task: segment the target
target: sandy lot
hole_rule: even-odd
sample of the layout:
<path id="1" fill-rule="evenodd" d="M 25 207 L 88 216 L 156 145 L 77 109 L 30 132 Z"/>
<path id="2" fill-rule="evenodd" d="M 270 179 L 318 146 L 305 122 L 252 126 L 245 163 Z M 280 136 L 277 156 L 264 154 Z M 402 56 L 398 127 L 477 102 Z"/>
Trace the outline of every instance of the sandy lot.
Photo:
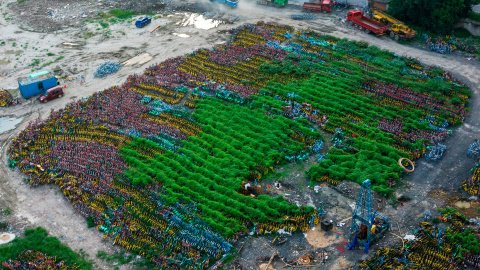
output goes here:
<path id="1" fill-rule="evenodd" d="M 129 74 L 141 73 L 146 67 L 169 58 L 186 54 L 200 48 L 207 48 L 226 43 L 229 37 L 226 30 L 248 23 L 253 23 L 260 20 L 292 25 L 297 28 L 307 28 L 339 37 L 365 41 L 398 54 L 414 57 L 429 65 L 436 65 L 449 70 L 471 86 L 474 95 L 470 102 L 471 112 L 461 127 L 455 129 L 453 135 L 446 142 L 448 149 L 443 159 L 434 165 L 420 160 L 417 171 L 408 177 L 410 183 L 399 192 L 414 199 L 395 209 L 384 203 L 381 212 L 392 216 L 396 234 L 404 234 L 422 219 L 424 210 L 439 207 L 445 204 L 445 199 L 429 197 L 430 191 L 442 188 L 453 194 L 476 160 L 466 159 L 466 148 L 480 134 L 480 120 L 476 115 L 480 108 L 478 97 L 480 78 L 480 62 L 460 53 L 442 55 L 425 50 L 423 46 L 415 47 L 399 44 L 386 37 L 379 38 L 346 27 L 343 21 L 346 10 L 337 10 L 331 14 L 318 14 L 317 20 L 305 21 L 290 20 L 290 14 L 300 12 L 300 4 L 281 9 L 261 6 L 249 1 L 242 1 L 238 8 L 234 10 L 217 3 L 187 1 L 166 3 L 161 5 L 148 4 L 144 11 L 154 12 L 154 21 L 143 29 L 135 28 L 131 21 L 115 23 L 104 27 L 99 24 L 98 12 L 118 7 L 129 8 L 129 0 L 117 5 L 115 1 L 37 1 L 36 5 L 42 5 L 45 9 L 33 11 L 29 9 L 29 0 L 19 5 L 13 0 L 2 0 L 0 8 L 0 42 L 5 42 L 0 48 L 0 88 L 9 89 L 18 88 L 17 79 L 29 75 L 34 70 L 53 70 L 60 76 L 68 76 L 60 82 L 68 86 L 63 97 L 41 105 L 35 98 L 24 100 L 22 105 L 0 109 L 0 118 L 6 116 L 22 120 L 12 129 L 0 134 L 0 208 L 10 208 L 14 213 L 6 218 L 17 235 L 29 226 L 42 226 L 75 250 L 84 249 L 102 270 L 113 267 L 99 261 L 95 255 L 99 250 L 114 251 L 112 245 L 101 240 L 102 234 L 95 229 L 87 229 L 84 219 L 77 215 L 71 205 L 56 187 L 46 186 L 31 188 L 23 183 L 21 174 L 7 168 L 6 153 L 9 143 L 30 121 L 38 117 L 45 118 L 51 110 L 63 107 L 70 101 L 81 98 L 114 85 L 122 84 Z M 93 74 L 99 65 L 106 61 L 120 62 L 124 64 L 120 71 L 101 79 L 94 78 Z M 257 255 L 255 251 L 264 248 L 262 241 L 251 241 L 237 260 L 244 263 Z M 322 236 L 318 227 L 315 238 L 324 238 L 333 243 L 346 240 Z M 383 242 L 398 246 L 399 240 L 389 234 Z M 349 266 L 348 261 L 337 252 L 336 263 Z M 300 235 L 304 243 L 317 243 L 319 239 L 306 239 Z M 364 255 L 349 253 L 354 262 Z M 322 194 L 308 194 L 317 200 Z M 348 225 L 339 230 L 344 236 Z M 337 219 L 345 218 L 345 209 Z M 265 256 L 269 257 L 272 251 L 268 250 Z M 86 79 L 81 84 L 80 75 Z M 158 30 L 150 33 L 158 25 Z M 280 267 L 277 261 L 276 268 Z"/>

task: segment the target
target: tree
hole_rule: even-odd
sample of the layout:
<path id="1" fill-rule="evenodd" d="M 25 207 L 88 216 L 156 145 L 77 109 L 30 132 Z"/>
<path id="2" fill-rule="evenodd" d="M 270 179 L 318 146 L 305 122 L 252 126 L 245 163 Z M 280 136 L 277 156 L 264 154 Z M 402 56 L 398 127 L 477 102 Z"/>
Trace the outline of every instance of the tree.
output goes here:
<path id="1" fill-rule="evenodd" d="M 455 24 L 458 20 L 467 16 L 472 7 L 478 0 L 438 0 L 434 1 L 428 0 L 391 0 L 389 3 L 389 7 L 388 12 L 398 19 L 403 20 L 407 23 L 411 23 L 418 26 L 423 27 L 428 30 L 439 33 L 446 34 L 451 33 Z"/>

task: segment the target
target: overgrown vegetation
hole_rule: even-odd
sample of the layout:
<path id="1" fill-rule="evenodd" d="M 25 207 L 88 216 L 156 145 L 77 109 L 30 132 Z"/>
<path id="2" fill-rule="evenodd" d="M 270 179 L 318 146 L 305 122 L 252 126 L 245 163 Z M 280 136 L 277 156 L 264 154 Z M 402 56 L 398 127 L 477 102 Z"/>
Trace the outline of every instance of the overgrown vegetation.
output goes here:
<path id="1" fill-rule="evenodd" d="M 367 44 L 337 39 L 333 37 L 322 37 L 321 40 L 335 41 L 335 51 L 331 52 L 331 56 L 323 57 L 321 61 L 314 61 L 305 56 L 288 55 L 285 62 L 274 61 L 260 65 L 260 71 L 270 74 L 293 76 L 298 79 L 289 84 L 271 83 L 260 92 L 263 96 L 254 96 L 255 104 L 273 114 L 282 113 L 285 106 L 291 105 L 281 101 L 278 97 L 301 104 L 308 103 L 316 110 L 317 117 L 328 114 L 328 121 L 322 129 L 333 133 L 339 127 L 347 137 L 341 148 L 332 148 L 324 160 L 317 165 L 311 167 L 308 173 L 309 178 L 319 180 L 323 177 L 339 181 L 346 180 L 362 183 L 366 178 L 372 181 L 373 189 L 381 194 L 388 195 L 392 193 L 391 185 L 395 185 L 399 180 L 403 170 L 396 162 L 401 158 L 415 156 L 414 152 L 422 151 L 428 142 L 426 138 L 405 139 L 412 134 L 432 132 L 432 127 L 425 121 L 421 121 L 425 116 L 432 113 L 424 110 L 417 106 L 402 105 L 386 102 L 384 97 L 377 96 L 372 92 L 351 90 L 371 79 L 411 90 L 434 97 L 451 108 L 465 105 L 467 99 L 471 94 L 468 88 L 445 80 L 441 68 L 430 68 L 421 80 L 417 72 L 406 72 L 407 68 L 416 64 L 407 58 L 395 57 L 392 53 Z M 436 115 L 437 122 L 457 123 L 460 119 L 446 111 Z M 381 127 L 381 123 L 402 123 L 396 133 Z M 304 38 L 296 41 L 305 46 L 304 40 L 315 37 L 304 34 Z M 371 89 L 367 86 L 363 89 Z"/>
<path id="2" fill-rule="evenodd" d="M 53 112 L 51 117 L 20 134 L 9 148 L 10 164 L 28 175 L 31 184 L 55 183 L 85 218 L 89 227 L 95 225 L 117 244 L 150 260 L 160 269 L 210 268 L 222 255 L 234 254 L 232 243 L 242 235 L 253 232 L 260 235 L 282 229 L 289 232 L 306 231 L 320 222 L 320 213 L 311 207 L 300 207 L 287 201 L 281 196 L 274 198 L 256 191 L 253 187 L 266 176 L 281 177 L 281 173 L 275 173 L 275 166 L 281 163 L 306 160 L 311 154 L 317 153 L 317 162 L 307 171 L 311 181 L 325 181 L 335 184 L 344 179 L 360 183 L 368 178 L 372 181 L 375 190 L 385 195 L 391 194 L 402 173 L 401 157 L 420 158 L 430 142 L 448 136 L 447 125 L 462 123 L 470 92 L 468 88 L 441 68 L 424 66 L 417 60 L 396 55 L 363 42 L 353 42 L 304 30 L 295 32 L 291 26 L 260 23 L 236 29 L 231 43 L 211 49 L 201 49 L 186 56 L 174 58 L 148 68 L 143 75 L 130 75 L 126 83 L 94 94 L 87 99 L 70 103 L 66 109 Z M 334 134 L 335 146 L 322 152 L 323 135 L 327 133 Z M 43 172 L 27 161 L 33 156 L 46 161 Z M 179 105 L 188 89 L 194 90 L 184 103 L 190 110 Z M 109 255 L 99 253 L 106 261 Z"/>
<path id="3" fill-rule="evenodd" d="M 132 11 L 120 9 L 114 9 L 110 11 L 109 10 L 109 15 L 110 14 L 115 17 L 119 19 L 129 19 L 133 17 L 136 13 Z"/>
<path id="4" fill-rule="evenodd" d="M 149 158 L 133 150 L 126 148 L 122 150 L 123 156 L 131 168 L 124 173 L 135 184 L 161 183 L 166 190 L 166 194 L 160 196 L 170 205 L 180 202 L 185 203 L 197 202 L 197 206 L 202 212 L 202 219 L 213 228 L 227 237 L 245 230 L 241 220 L 249 220 L 259 222 L 280 222 L 285 215 L 298 215 L 314 213 L 313 207 L 298 207 L 285 201 L 281 196 L 275 199 L 264 195 L 259 196 L 258 200 L 238 193 L 242 186 L 242 179 L 250 178 L 254 179 L 258 176 L 250 174 L 257 169 L 268 173 L 276 162 L 283 160 L 286 155 L 294 155 L 302 151 L 306 145 L 292 138 L 295 133 L 304 140 L 312 142 L 321 139 L 320 135 L 285 117 L 271 119 L 260 110 L 252 110 L 239 105 L 226 105 L 217 99 L 209 98 L 199 102 L 193 115 L 202 125 L 202 132 L 199 137 L 192 136 L 182 142 L 183 146 L 178 153 L 168 151 L 164 154 Z M 145 140 L 136 139 L 136 143 L 150 147 L 159 148 L 152 143 Z"/>
<path id="5" fill-rule="evenodd" d="M 92 262 L 87 261 L 68 247 L 64 245 L 56 238 L 48 235 L 48 232 L 44 229 L 40 227 L 33 229 L 29 229 L 24 232 L 25 236 L 24 238 L 15 238 L 12 242 L 0 246 L 0 263 L 9 259 L 15 259 L 22 251 L 31 250 L 40 251 L 51 256 L 56 256 L 58 261 L 63 260 L 69 266 L 77 265 L 81 269 L 86 269 L 84 270 L 92 269 Z"/>
<path id="6" fill-rule="evenodd" d="M 471 15 L 472 6 L 480 3 L 480 0 L 438 0 L 434 1 L 426 0 L 391 0 L 389 3 L 388 12 L 397 18 L 404 21 L 437 33 L 450 34 L 454 28 L 455 24 L 461 19 Z"/>
<path id="7" fill-rule="evenodd" d="M 480 13 L 476 13 L 478 12 L 471 11 L 468 15 L 468 18 L 475 21 L 480 22 Z"/>

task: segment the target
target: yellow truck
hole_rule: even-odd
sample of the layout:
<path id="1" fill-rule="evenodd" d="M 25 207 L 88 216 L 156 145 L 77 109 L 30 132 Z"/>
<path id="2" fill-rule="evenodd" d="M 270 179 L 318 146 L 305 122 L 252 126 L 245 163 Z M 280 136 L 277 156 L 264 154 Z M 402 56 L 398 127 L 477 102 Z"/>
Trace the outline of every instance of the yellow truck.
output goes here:
<path id="1" fill-rule="evenodd" d="M 383 23 L 381 24 L 387 25 L 390 36 L 396 40 L 409 40 L 415 37 L 417 33 L 415 30 L 411 29 L 402 22 L 395 18 L 377 9 L 372 10 L 373 19 L 378 22 Z"/>

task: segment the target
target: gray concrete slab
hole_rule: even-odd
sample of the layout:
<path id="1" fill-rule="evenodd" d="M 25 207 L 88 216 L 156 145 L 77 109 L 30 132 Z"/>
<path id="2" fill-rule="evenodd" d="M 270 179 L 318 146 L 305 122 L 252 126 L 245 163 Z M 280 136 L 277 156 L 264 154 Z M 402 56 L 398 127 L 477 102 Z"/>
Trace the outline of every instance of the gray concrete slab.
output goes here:
<path id="1" fill-rule="evenodd" d="M 473 6 L 473 11 L 479 13 L 480 13 L 480 5 L 477 5 Z"/>

